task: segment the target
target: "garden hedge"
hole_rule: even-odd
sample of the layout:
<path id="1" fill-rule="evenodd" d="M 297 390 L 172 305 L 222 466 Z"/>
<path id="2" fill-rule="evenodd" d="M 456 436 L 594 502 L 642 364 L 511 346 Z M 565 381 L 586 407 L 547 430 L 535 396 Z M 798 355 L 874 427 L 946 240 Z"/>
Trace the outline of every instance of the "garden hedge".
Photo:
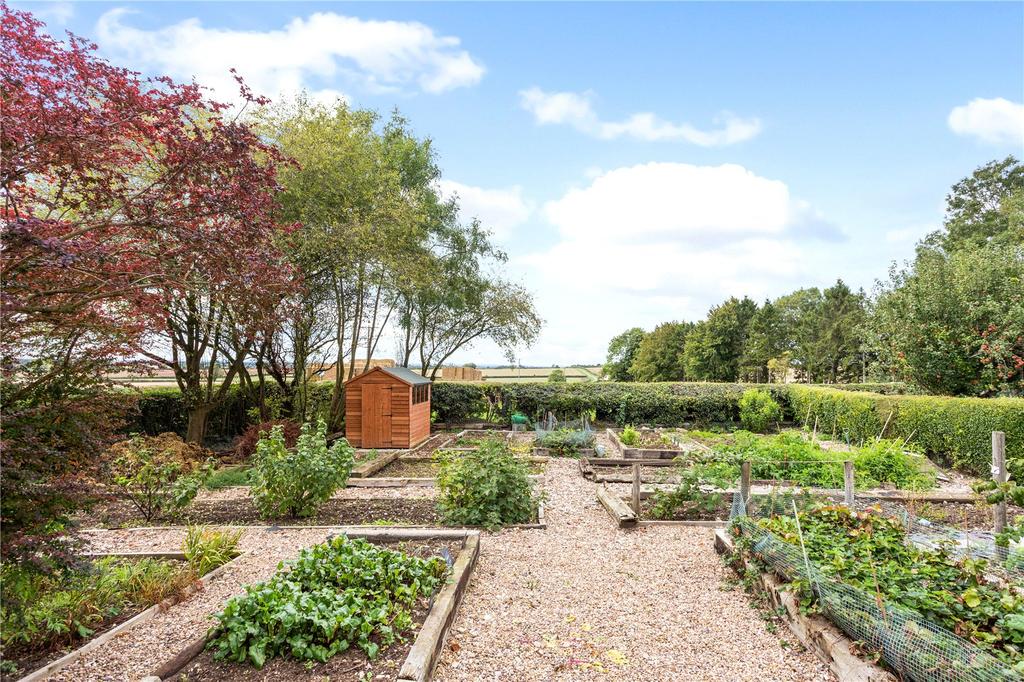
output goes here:
<path id="1" fill-rule="evenodd" d="M 1022 464 L 1011 463 L 1011 472 L 1024 473 L 1024 398 L 957 398 L 907 394 L 911 390 L 906 384 L 871 384 L 845 385 L 841 388 L 790 384 L 666 383 L 472 383 L 438 382 L 433 385 L 432 407 L 439 422 L 456 423 L 489 417 L 507 423 L 517 411 L 537 420 L 550 410 L 561 418 L 575 418 L 585 413 L 598 422 L 676 426 L 689 422 L 705 423 L 738 421 L 738 399 L 745 389 L 756 387 L 769 391 L 782 406 L 786 417 L 828 436 L 855 443 L 877 436 L 885 426 L 885 437 L 908 439 L 928 454 L 933 455 L 966 472 L 986 476 L 991 462 L 991 431 L 1000 430 L 1007 434 L 1007 458 L 1021 460 Z M 140 400 L 138 416 L 128 430 L 153 434 L 169 431 L 184 434 L 188 418 L 178 389 L 144 389 Z M 207 434 L 210 439 L 235 437 L 254 421 L 248 412 L 253 408 L 244 393 L 233 388 L 224 403 L 211 413 Z M 310 417 L 326 416 L 333 387 L 331 381 L 310 384 Z M 272 402 L 282 399 L 277 387 L 267 387 Z"/>
<path id="2" fill-rule="evenodd" d="M 913 395 L 885 395 L 790 384 L 788 388 L 790 409 L 795 420 L 822 433 L 855 443 L 878 436 L 884 428 L 886 437 L 907 439 L 928 454 L 943 459 L 956 468 L 973 474 L 988 476 L 991 464 L 991 431 L 1003 431 L 1006 435 L 1008 459 L 1021 460 L 1024 456 L 1024 398 L 965 398 Z M 1016 476 L 1024 472 L 1023 463 L 1011 462 L 1011 471 Z"/>

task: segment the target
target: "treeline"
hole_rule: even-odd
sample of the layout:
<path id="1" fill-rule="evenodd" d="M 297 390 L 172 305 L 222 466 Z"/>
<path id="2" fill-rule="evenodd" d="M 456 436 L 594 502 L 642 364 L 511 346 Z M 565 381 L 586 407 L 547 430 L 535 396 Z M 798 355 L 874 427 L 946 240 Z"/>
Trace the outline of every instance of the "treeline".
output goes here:
<path id="1" fill-rule="evenodd" d="M 719 381 L 837 383 L 864 381 L 906 381 L 935 394 L 984 396 L 1024 394 L 1024 166 L 1012 157 L 985 165 L 953 186 L 947 198 L 944 227 L 919 242 L 915 259 L 903 268 L 893 265 L 887 278 L 870 294 L 851 290 L 841 279 L 827 289 L 807 288 L 759 304 L 748 298 L 732 298 L 711 308 L 706 319 L 698 322 L 665 322 L 650 332 L 632 327 L 610 341 L 604 372 L 613 381 Z"/>

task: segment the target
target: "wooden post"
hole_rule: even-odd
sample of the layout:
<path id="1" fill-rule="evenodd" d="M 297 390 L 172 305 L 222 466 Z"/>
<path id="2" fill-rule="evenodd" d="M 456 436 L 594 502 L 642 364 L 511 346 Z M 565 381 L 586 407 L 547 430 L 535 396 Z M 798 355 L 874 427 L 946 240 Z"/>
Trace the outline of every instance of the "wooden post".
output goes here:
<path id="1" fill-rule="evenodd" d="M 994 431 L 991 438 L 992 446 L 992 472 L 993 480 L 1000 485 L 1007 482 L 1007 474 L 1005 458 L 1005 432 Z M 1005 499 L 994 507 L 994 532 L 998 534 L 1005 530 L 1007 519 L 1007 506 Z"/>
<path id="2" fill-rule="evenodd" d="M 854 502 L 854 466 L 853 461 L 847 459 L 844 463 L 844 501 L 847 507 L 852 507 Z"/>
<path id="3" fill-rule="evenodd" d="M 740 491 L 743 502 L 744 514 L 746 514 L 746 509 L 750 499 L 751 477 L 751 461 L 744 461 L 741 465 L 741 474 Z"/>
<path id="4" fill-rule="evenodd" d="M 632 466 L 632 508 L 638 519 L 640 515 L 640 501 L 641 479 L 641 467 L 639 463 L 634 463 Z"/>

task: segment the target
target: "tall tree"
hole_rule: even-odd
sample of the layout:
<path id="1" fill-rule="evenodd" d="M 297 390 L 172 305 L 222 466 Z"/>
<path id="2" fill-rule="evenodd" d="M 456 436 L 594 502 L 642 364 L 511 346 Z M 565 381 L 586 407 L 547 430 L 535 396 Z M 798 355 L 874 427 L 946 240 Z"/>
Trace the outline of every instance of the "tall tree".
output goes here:
<path id="1" fill-rule="evenodd" d="M 603 369 L 604 374 L 610 381 L 630 381 L 634 380 L 631 370 L 637 352 L 645 334 L 642 328 L 634 327 L 616 336 L 609 342 L 607 356 Z"/>
<path id="2" fill-rule="evenodd" d="M 746 296 L 741 300 L 732 297 L 722 304 L 712 307 L 706 320 L 699 323 L 687 338 L 685 353 L 686 371 L 688 378 L 695 380 L 722 381 L 736 381 L 739 375 L 739 368 L 750 322 L 757 310 L 757 304 Z"/>
<path id="3" fill-rule="evenodd" d="M 777 361 L 789 348 L 786 326 L 779 308 L 770 301 L 766 299 L 751 319 L 740 365 L 742 378 L 756 382 L 768 382 L 773 380 L 769 365 L 773 360 Z"/>
<path id="4" fill-rule="evenodd" d="M 944 227 L 919 244 L 916 260 L 906 268 L 891 267 L 889 281 L 880 285 L 870 324 L 873 346 L 885 366 L 933 392 L 985 396 L 1000 392 L 1021 393 L 1024 389 L 1024 255 L 1024 167 L 1013 157 L 985 165 L 954 185 L 948 197 Z"/>
<path id="5" fill-rule="evenodd" d="M 636 381 L 684 381 L 686 378 L 684 353 L 687 335 L 695 326 L 690 322 L 668 322 L 657 326 L 654 330 L 644 336 L 636 352 L 630 371 Z"/>

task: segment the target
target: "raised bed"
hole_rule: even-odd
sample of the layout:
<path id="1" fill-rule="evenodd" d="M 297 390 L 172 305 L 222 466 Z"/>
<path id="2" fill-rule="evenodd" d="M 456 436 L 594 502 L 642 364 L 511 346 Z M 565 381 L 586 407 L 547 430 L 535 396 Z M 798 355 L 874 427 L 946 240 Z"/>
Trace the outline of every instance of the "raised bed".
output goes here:
<path id="1" fill-rule="evenodd" d="M 340 526 L 337 531 L 351 538 L 362 538 L 375 543 L 440 540 L 461 540 L 461 547 L 455 557 L 450 578 L 434 597 L 417 635 L 399 668 L 397 682 L 428 682 L 432 675 L 452 622 L 466 590 L 479 555 L 480 533 L 476 531 L 437 529 L 371 529 Z M 202 655 L 209 640 L 208 634 L 198 638 L 162 663 L 144 682 L 156 682 L 175 679 Z M 308 679 L 323 679 L 323 675 L 310 673 Z M 289 679 L 303 679 L 303 675 Z"/>
<path id="2" fill-rule="evenodd" d="M 803 645 L 825 663 L 841 682 L 898 682 L 896 677 L 873 662 L 860 658 L 856 653 L 859 649 L 855 643 L 823 616 L 802 614 L 793 594 L 783 588 L 777 577 L 770 573 L 758 572 L 754 589 L 763 593 L 786 624 Z M 715 530 L 715 548 L 721 554 L 734 556 L 736 552 L 732 540 L 725 530 Z M 745 569 L 753 567 L 744 556 L 739 556 L 739 560 Z"/>
<path id="3" fill-rule="evenodd" d="M 723 528 L 728 522 L 724 520 L 671 520 L 649 519 L 644 518 L 644 511 L 647 506 L 646 502 L 652 498 L 654 493 L 650 490 L 634 490 L 630 496 L 620 496 L 603 484 L 599 484 L 596 489 L 599 502 L 619 528 L 627 529 L 631 528 L 661 526 L 694 527 Z M 723 499 L 731 499 L 730 495 L 722 493 Z"/>
<path id="4" fill-rule="evenodd" d="M 357 487 L 388 488 L 403 487 L 436 487 L 436 475 L 422 475 L 431 473 L 434 458 L 425 456 L 407 455 L 392 461 L 388 466 L 377 471 L 373 476 L 349 481 L 348 487 Z M 539 472 L 530 475 L 530 479 L 536 482 L 543 483 L 543 467 L 549 459 L 541 456 L 525 458 L 532 465 L 531 469 Z"/>
<path id="5" fill-rule="evenodd" d="M 443 433 L 433 435 L 415 448 L 407 450 L 396 450 L 384 452 L 378 451 L 378 455 L 372 459 L 359 462 L 353 469 L 350 475 L 350 480 L 369 477 L 400 458 L 414 454 L 432 452 L 443 447 L 448 442 L 454 439 L 453 434 Z"/>
<path id="6" fill-rule="evenodd" d="M 191 586 L 179 594 L 171 596 L 144 610 L 127 620 L 95 636 L 84 644 L 61 657 L 40 667 L 18 679 L 18 682 L 37 682 L 45 679 L 56 672 L 73 663 L 86 654 L 134 628 L 150 620 L 162 612 L 190 597 L 223 574 L 231 566 L 247 554 L 241 552 L 238 556 L 203 576 Z M 113 553 L 88 553 L 84 555 L 91 560 L 107 557 L 134 559 L 148 558 L 187 561 L 183 552 L 115 552 Z"/>
<path id="7" fill-rule="evenodd" d="M 687 438 L 684 443 L 673 446 L 666 445 L 661 447 L 627 446 L 621 440 L 616 430 L 608 428 L 606 434 L 611 442 L 612 450 L 619 458 L 649 460 L 666 459 L 670 460 L 690 452 L 707 450 L 706 446 Z"/>

